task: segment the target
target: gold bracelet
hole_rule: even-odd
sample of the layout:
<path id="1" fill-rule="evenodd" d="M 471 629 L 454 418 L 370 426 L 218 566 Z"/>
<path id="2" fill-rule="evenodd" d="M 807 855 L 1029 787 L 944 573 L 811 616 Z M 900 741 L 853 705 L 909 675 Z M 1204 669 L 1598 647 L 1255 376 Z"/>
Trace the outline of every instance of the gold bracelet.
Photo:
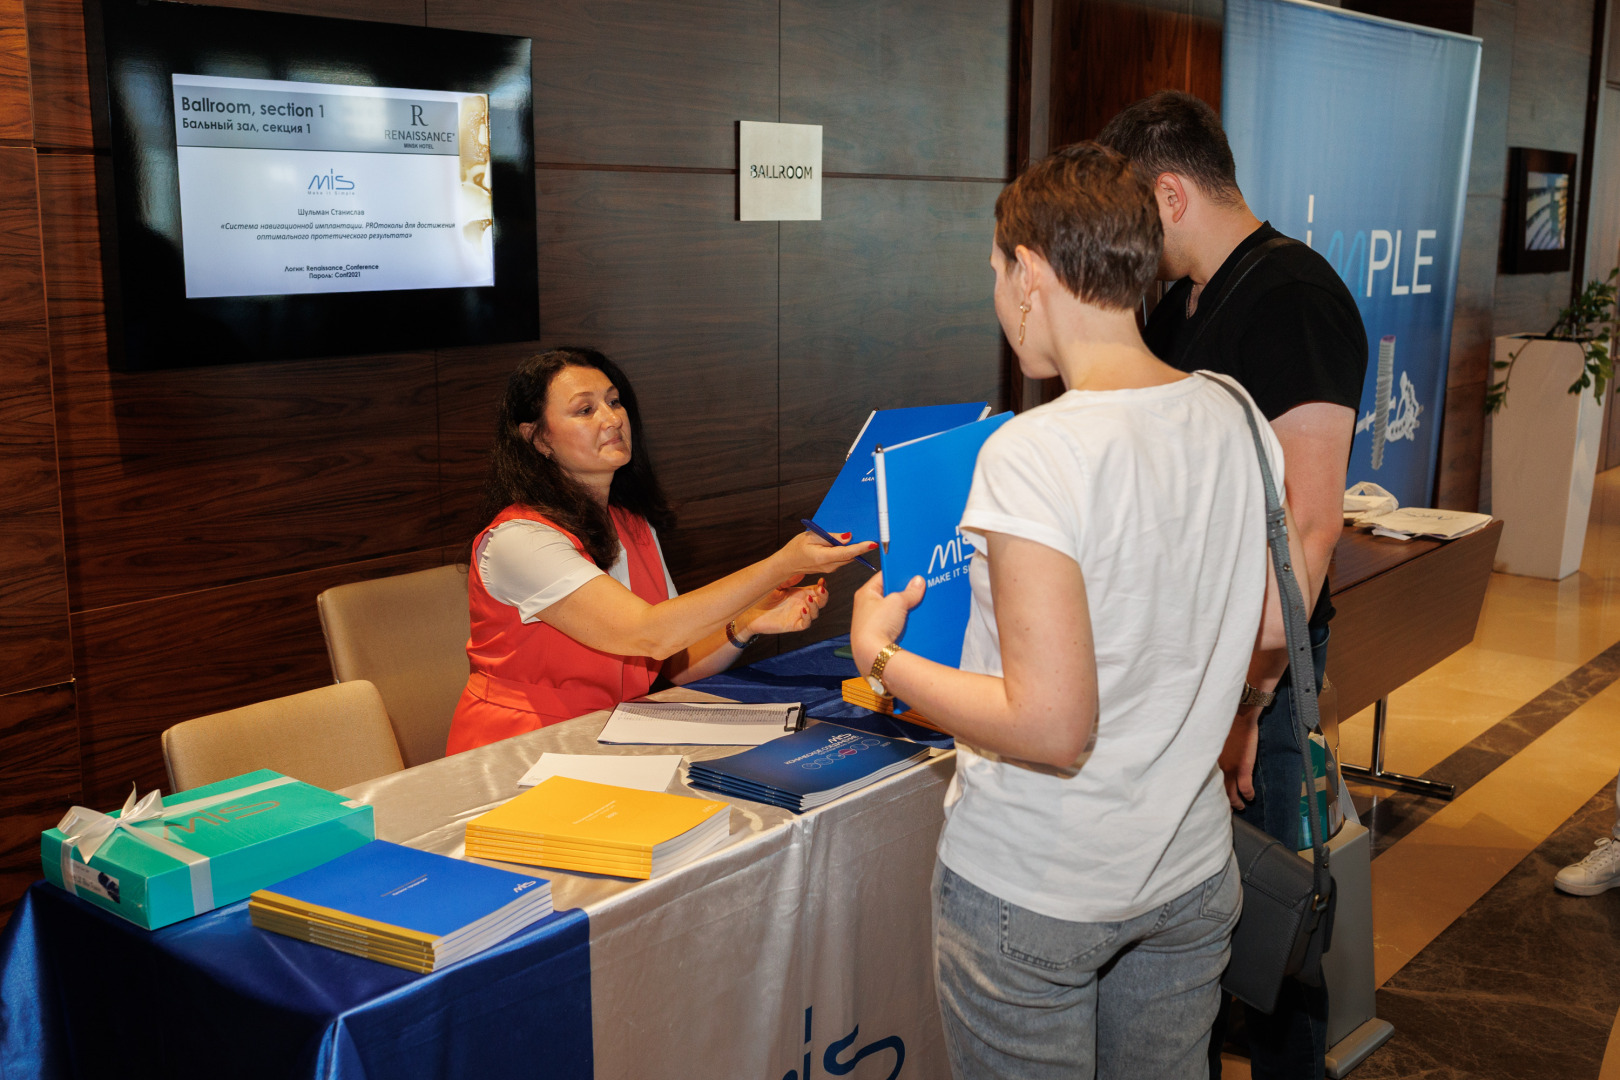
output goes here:
<path id="1" fill-rule="evenodd" d="M 893 697 L 883 680 L 883 673 L 892 657 L 903 649 L 897 642 L 892 642 L 879 650 L 875 657 L 868 678 L 873 680 L 885 695 Z"/>
<path id="2" fill-rule="evenodd" d="M 745 649 L 761 635 L 755 634 L 744 640 L 738 638 L 735 620 L 730 620 L 727 625 L 725 631 L 728 642 L 734 647 L 740 650 Z"/>

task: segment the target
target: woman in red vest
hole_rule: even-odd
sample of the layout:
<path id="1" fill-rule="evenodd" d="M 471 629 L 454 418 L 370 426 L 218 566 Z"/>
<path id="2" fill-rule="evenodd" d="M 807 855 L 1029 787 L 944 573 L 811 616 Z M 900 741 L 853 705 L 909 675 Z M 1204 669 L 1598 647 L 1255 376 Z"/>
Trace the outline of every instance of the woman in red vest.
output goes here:
<path id="1" fill-rule="evenodd" d="M 484 502 L 490 522 L 473 542 L 469 580 L 471 674 L 454 716 L 446 752 L 456 753 L 644 695 L 659 675 L 681 684 L 727 669 L 756 635 L 805 629 L 828 599 L 824 582 L 798 587 L 804 575 L 833 571 L 876 545 L 836 547 L 802 533 L 770 557 L 687 594 L 677 596 L 654 530 L 671 526 L 673 518 L 641 442 L 640 420 L 633 390 L 621 370 L 598 351 L 568 347 L 524 360 L 507 382 Z"/>

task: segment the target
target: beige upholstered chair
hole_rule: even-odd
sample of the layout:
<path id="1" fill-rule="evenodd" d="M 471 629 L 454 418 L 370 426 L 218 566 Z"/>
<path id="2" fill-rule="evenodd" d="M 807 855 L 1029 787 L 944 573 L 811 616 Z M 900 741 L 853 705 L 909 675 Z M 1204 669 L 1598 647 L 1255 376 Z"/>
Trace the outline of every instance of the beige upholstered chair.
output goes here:
<path id="1" fill-rule="evenodd" d="M 443 757 L 452 715 L 469 673 L 466 651 L 470 625 L 465 567 L 449 565 L 429 570 L 337 586 L 318 595 L 317 602 L 335 679 L 341 683 L 364 678 L 377 686 L 391 718 L 400 752 L 407 767 Z"/>
<path id="2" fill-rule="evenodd" d="M 183 791 L 265 767 L 317 786 L 334 790 L 404 768 L 384 704 L 375 687 L 363 680 L 325 687 L 179 723 L 162 733 L 162 747 L 173 791 Z"/>

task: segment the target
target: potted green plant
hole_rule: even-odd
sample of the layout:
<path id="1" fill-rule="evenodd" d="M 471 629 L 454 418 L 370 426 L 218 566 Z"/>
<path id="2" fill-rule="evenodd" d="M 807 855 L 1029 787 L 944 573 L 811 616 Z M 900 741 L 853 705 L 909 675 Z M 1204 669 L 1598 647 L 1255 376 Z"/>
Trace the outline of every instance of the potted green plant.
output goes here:
<path id="1" fill-rule="evenodd" d="M 1516 335 L 1524 343 L 1504 359 L 1493 360 L 1493 370 L 1502 372 L 1501 381 L 1488 386 L 1483 409 L 1488 416 L 1504 408 L 1514 365 L 1533 341 L 1559 341 L 1581 344 L 1584 364 L 1580 375 L 1567 391 L 1575 395 L 1590 386 L 1597 404 L 1601 405 L 1605 389 L 1613 377 L 1613 360 L 1610 354 L 1610 342 L 1616 330 L 1617 279 L 1620 275 L 1620 267 L 1615 267 L 1605 279 L 1590 280 L 1575 302 L 1560 311 L 1554 324 L 1544 335 Z"/>
<path id="2" fill-rule="evenodd" d="M 1602 425 L 1602 401 L 1614 375 L 1611 340 L 1616 330 L 1616 301 L 1620 267 L 1605 278 L 1591 281 L 1545 334 L 1520 334 L 1497 338 L 1492 369 L 1501 379 L 1487 388 L 1485 412 L 1492 417 L 1491 510 L 1505 522 L 1495 565 L 1504 572 L 1561 580 L 1579 567 L 1592 493 Z M 1513 407 L 1506 408 L 1509 380 L 1514 379 Z"/>

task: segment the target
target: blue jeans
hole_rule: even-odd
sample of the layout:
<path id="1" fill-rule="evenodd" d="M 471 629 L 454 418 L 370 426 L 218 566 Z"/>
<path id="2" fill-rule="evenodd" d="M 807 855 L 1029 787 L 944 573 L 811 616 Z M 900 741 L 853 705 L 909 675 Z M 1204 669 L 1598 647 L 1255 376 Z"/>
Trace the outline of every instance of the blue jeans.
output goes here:
<path id="1" fill-rule="evenodd" d="M 1234 857 L 1222 871 L 1173 900 L 1127 922 L 1085 923 L 1047 917 L 997 898 L 938 863 L 934 880 L 936 981 L 951 1068 L 956 1080 L 1042 1080 L 1053 1078 L 1156 1080 L 1194 1080 L 1204 1075 L 1207 1040 L 1220 998 L 1219 979 L 1228 961 L 1230 936 L 1241 908 L 1241 884 Z"/>
<path id="2" fill-rule="evenodd" d="M 1311 987 L 1290 979 L 1284 982 L 1276 1009 L 1270 1016 L 1245 1006 L 1245 1024 L 1250 1050 L 1251 1074 L 1255 1080 L 1320 1080 L 1324 1077 L 1328 1004 L 1326 986 Z M 1303 768 L 1293 729 L 1291 682 L 1286 673 L 1278 685 L 1276 701 L 1261 713 L 1257 754 L 1253 777 L 1256 798 L 1237 815 L 1296 850 L 1300 848 L 1299 810 Z M 1319 688 L 1324 674 L 1328 629 L 1312 629 L 1313 660 Z M 1220 1077 L 1219 1049 L 1226 1030 L 1224 1006 L 1211 1043 L 1210 1076 L 1216 1080 Z"/>

